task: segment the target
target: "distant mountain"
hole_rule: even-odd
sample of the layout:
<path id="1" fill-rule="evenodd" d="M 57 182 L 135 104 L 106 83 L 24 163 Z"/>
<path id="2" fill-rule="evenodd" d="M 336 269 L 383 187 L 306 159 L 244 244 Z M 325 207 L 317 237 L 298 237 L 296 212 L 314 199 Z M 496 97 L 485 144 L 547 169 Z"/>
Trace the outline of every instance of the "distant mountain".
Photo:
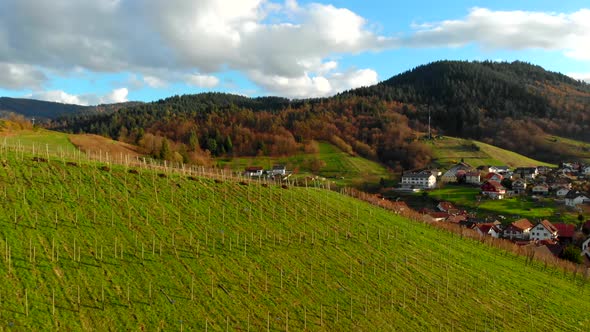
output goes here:
<path id="1" fill-rule="evenodd" d="M 67 104 L 30 99 L 18 98 L 0 97 L 0 113 L 13 113 L 20 114 L 28 118 L 34 117 L 39 120 L 54 120 L 61 117 L 81 114 L 104 113 L 113 112 L 125 107 L 136 106 L 139 102 L 130 102 L 89 106 L 84 106 L 72 104 Z"/>

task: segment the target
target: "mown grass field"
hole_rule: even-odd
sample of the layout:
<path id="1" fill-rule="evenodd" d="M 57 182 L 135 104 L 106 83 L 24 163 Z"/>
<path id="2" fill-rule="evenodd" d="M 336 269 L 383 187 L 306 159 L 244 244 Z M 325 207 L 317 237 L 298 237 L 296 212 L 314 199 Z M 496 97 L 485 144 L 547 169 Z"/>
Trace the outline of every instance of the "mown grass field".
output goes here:
<path id="1" fill-rule="evenodd" d="M 534 222 L 540 219 L 547 219 L 553 222 L 563 222 L 576 223 L 578 214 L 575 211 L 567 209 L 564 205 L 556 202 L 551 198 L 540 198 L 536 201 L 528 197 L 512 197 L 500 200 L 492 200 L 484 198 L 479 200 L 477 198 L 480 194 L 480 189 L 476 187 L 453 185 L 446 186 L 429 192 L 428 195 L 437 200 L 443 200 L 452 202 L 471 211 L 476 211 L 481 214 L 504 215 L 509 222 L 519 218 L 527 218 Z"/>
<path id="2" fill-rule="evenodd" d="M 394 178 L 394 174 L 388 171 L 385 166 L 373 161 L 357 156 L 352 156 L 342 151 L 335 146 L 326 142 L 319 142 L 319 153 L 301 153 L 293 156 L 281 157 L 229 158 L 218 158 L 218 165 L 221 167 L 228 167 L 237 172 L 242 172 L 246 166 L 260 166 L 266 169 L 271 169 L 273 164 L 282 164 L 286 165 L 289 171 L 295 171 L 297 175 L 304 176 L 318 175 L 325 178 L 339 186 L 353 186 L 358 187 L 368 183 L 373 184 L 378 184 L 381 178 L 386 180 L 390 180 Z M 317 171 L 312 168 L 312 162 L 316 159 L 322 162 L 322 166 Z"/>
<path id="3" fill-rule="evenodd" d="M 432 149 L 436 166 L 445 169 L 455 164 L 463 159 L 467 163 L 474 167 L 484 165 L 507 166 L 513 167 L 524 166 L 542 166 L 540 165 L 555 166 L 550 164 L 529 158 L 511 151 L 505 150 L 482 142 L 452 137 L 445 136 L 441 139 L 433 140 L 427 143 Z"/>
<path id="4" fill-rule="evenodd" d="M 590 288 L 585 279 L 537 263 L 527 264 L 523 258 L 402 217 L 335 192 L 312 187 L 287 187 L 221 180 L 135 168 L 137 175 L 124 166 L 111 165 L 104 171 L 97 162 L 77 162 L 76 166 L 53 156 L 48 162 L 35 162 L 28 153 L 0 151 L 0 330 L 225 330 L 406 331 L 519 331 L 526 330 L 587 331 L 590 327 Z"/>

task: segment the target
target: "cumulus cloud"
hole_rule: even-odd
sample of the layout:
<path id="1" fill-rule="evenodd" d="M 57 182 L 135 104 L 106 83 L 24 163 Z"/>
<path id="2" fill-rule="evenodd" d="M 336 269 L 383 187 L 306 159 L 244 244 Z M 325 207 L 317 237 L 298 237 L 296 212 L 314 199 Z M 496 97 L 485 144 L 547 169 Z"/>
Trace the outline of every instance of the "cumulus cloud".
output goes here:
<path id="1" fill-rule="evenodd" d="M 5 0 L 0 3 L 0 61 L 10 62 L 19 59 L 28 64 L 50 69 L 67 70 L 83 68 L 92 72 L 116 72 L 127 71 L 142 76 L 145 84 L 155 88 L 164 87 L 169 80 L 151 74 L 166 70 L 172 78 L 202 87 L 214 87 L 220 81 L 211 74 L 230 69 L 247 73 L 255 72 L 270 77 L 280 76 L 293 80 L 309 75 L 327 77 L 326 73 L 336 68 L 337 63 L 325 60 L 333 55 L 362 52 L 371 49 L 381 49 L 387 46 L 388 39 L 377 35 L 368 28 L 366 20 L 348 9 L 314 3 L 302 5 L 293 0 L 282 3 L 263 0 L 172 0 L 168 1 L 148 0 L 139 2 L 127 0 L 112 1 L 38 0 Z M 187 77 L 181 73 L 199 72 Z"/>
<path id="2" fill-rule="evenodd" d="M 24 64 L 19 64 L 0 62 L 0 87 L 8 89 L 22 89 L 32 87 L 40 87 L 47 79 L 46 75 L 40 70 L 33 66 Z"/>
<path id="3" fill-rule="evenodd" d="M 197 74 L 190 74 L 185 76 L 185 80 L 187 84 L 198 87 L 207 88 L 211 88 L 217 86 L 219 82 L 218 78 L 214 76 Z"/>
<path id="4" fill-rule="evenodd" d="M 562 51 L 567 57 L 590 61 L 590 10 L 584 9 L 571 13 L 553 13 L 518 11 L 495 11 L 483 8 L 474 8 L 462 19 L 412 24 L 410 33 L 394 37 L 378 35 L 365 18 L 350 10 L 327 4 L 311 3 L 301 4 L 294 0 L 167 0 L 105 0 L 89 1 L 67 0 L 1 0 L 0 5 L 0 64 L 20 63 L 20 68 L 28 71 L 26 75 L 14 74 L 0 78 L 0 86 L 19 89 L 27 87 L 35 89 L 44 81 L 43 71 L 72 71 L 79 68 L 95 73 L 130 72 L 138 78 L 130 87 L 142 85 L 160 89 L 171 83 L 183 82 L 203 88 L 211 88 L 220 84 L 216 74 L 230 70 L 240 72 L 267 91 L 292 96 L 321 96 L 378 80 L 372 69 L 340 68 L 335 58 L 346 55 L 387 49 L 425 47 L 460 47 L 473 43 L 485 49 L 541 49 Z"/>
<path id="5" fill-rule="evenodd" d="M 101 96 L 92 94 L 73 95 L 60 90 L 38 91 L 24 97 L 35 99 L 67 104 L 88 105 L 93 105 L 114 103 L 127 102 L 128 90 L 126 87 L 113 90 L 107 94 Z"/>
<path id="6" fill-rule="evenodd" d="M 418 47 L 459 47 L 469 44 L 477 44 L 483 48 L 515 50 L 531 49 L 562 50 L 567 57 L 583 60 L 590 60 L 590 10 L 584 9 L 568 14 L 524 11 L 494 11 L 483 8 L 473 8 L 465 18 L 460 20 L 453 20 L 415 25 L 415 33 L 401 40 L 399 46 Z"/>
<path id="7" fill-rule="evenodd" d="M 303 98 L 311 96 L 321 97 L 331 95 L 341 91 L 350 89 L 355 87 L 366 86 L 376 84 L 378 80 L 375 70 L 365 69 L 360 70 L 350 70 L 346 72 L 336 72 L 323 76 L 315 76 L 308 74 L 293 78 L 281 76 L 269 76 L 259 72 L 251 72 L 249 75 L 254 82 L 272 93 L 292 98 Z"/>

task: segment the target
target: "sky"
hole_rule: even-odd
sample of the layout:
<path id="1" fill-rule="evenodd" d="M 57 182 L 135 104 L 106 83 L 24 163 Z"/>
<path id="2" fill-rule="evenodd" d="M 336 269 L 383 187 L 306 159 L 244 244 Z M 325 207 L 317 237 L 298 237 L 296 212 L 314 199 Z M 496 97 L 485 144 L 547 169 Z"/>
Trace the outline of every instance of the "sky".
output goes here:
<path id="1" fill-rule="evenodd" d="M 255 97 L 270 95 L 297 98 L 329 96 L 345 90 L 374 84 L 420 65 L 439 60 L 500 61 L 525 61 L 590 82 L 590 2 L 578 0 L 559 1 L 549 0 L 444 1 L 426 0 L 320 0 L 316 1 L 232 0 L 0 0 L 0 96 L 27 98 L 86 105 L 130 101 L 152 101 L 174 95 L 219 91 Z"/>

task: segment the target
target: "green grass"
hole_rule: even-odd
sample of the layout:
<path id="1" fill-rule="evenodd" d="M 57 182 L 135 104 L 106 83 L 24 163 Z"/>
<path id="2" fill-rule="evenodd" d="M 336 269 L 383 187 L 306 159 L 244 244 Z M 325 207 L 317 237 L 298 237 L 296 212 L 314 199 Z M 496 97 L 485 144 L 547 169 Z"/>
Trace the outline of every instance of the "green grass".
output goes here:
<path id="1" fill-rule="evenodd" d="M 445 136 L 441 139 L 437 139 L 426 143 L 430 146 L 433 152 L 435 165 L 444 169 L 450 167 L 463 159 L 467 163 L 474 167 L 483 165 L 508 166 L 514 167 L 523 166 L 536 166 L 545 165 L 552 166 L 550 164 L 535 160 L 516 153 L 493 146 L 482 142 Z"/>
<path id="2" fill-rule="evenodd" d="M 590 143 L 562 137 L 556 136 L 551 135 L 546 137 L 546 144 L 553 147 L 553 151 L 562 151 L 569 156 L 573 158 L 581 160 L 586 162 L 590 162 Z"/>
<path id="3" fill-rule="evenodd" d="M 479 213 L 485 215 L 502 215 L 509 219 L 506 221 L 513 221 L 519 218 L 527 218 L 534 222 L 540 219 L 547 219 L 553 222 L 577 222 L 577 213 L 569 210 L 562 204 L 558 204 L 551 198 L 540 198 L 537 202 L 528 197 L 514 197 L 498 200 L 483 199 L 479 200 L 477 198 L 480 194 L 479 188 L 473 187 L 454 185 L 446 185 L 448 186 L 428 192 L 430 197 L 439 200 L 443 200 L 452 202 L 457 205 Z"/>
<path id="4" fill-rule="evenodd" d="M 318 175 L 326 178 L 338 185 L 343 186 L 348 186 L 361 187 L 368 183 L 373 185 L 379 183 L 380 179 L 391 179 L 393 176 L 384 166 L 376 162 L 357 156 L 352 156 L 340 150 L 333 145 L 325 142 L 319 142 L 319 153 L 315 154 L 311 153 L 302 153 L 287 157 L 266 157 L 244 158 L 221 158 L 217 161 L 220 167 L 228 167 L 237 172 L 242 172 L 246 166 L 260 166 L 266 169 L 271 168 L 273 164 L 286 164 L 288 171 L 294 171 L 300 176 L 305 176 Z M 324 165 L 318 171 L 314 171 L 311 166 L 311 162 L 315 159 L 323 161 Z"/>
<path id="5" fill-rule="evenodd" d="M 239 184 L 228 179 L 219 184 L 207 178 L 173 174 L 164 177 L 145 169 L 134 175 L 121 166 L 111 166 L 111 171 L 102 171 L 96 163 L 86 162 L 73 166 L 54 158 L 48 163 L 32 161 L 31 155 L 2 151 L 0 170 L 0 329 L 33 330 L 226 330 L 266 330 L 286 330 L 287 320 L 291 330 L 350 331 L 371 330 L 439 331 L 484 330 L 514 331 L 529 330 L 587 331 L 590 326 L 589 286 L 581 279 L 538 263 L 528 264 L 520 257 L 396 215 L 340 194 L 320 189 Z"/>
<path id="6" fill-rule="evenodd" d="M 0 144 L 6 144 L 12 146 L 21 146 L 30 151 L 34 150 L 45 152 L 49 151 L 50 154 L 55 154 L 66 153 L 71 154 L 79 150 L 68 140 L 68 134 L 37 128 L 30 130 L 19 130 L 13 131 L 8 135 L 4 136 L 0 136 Z"/>

